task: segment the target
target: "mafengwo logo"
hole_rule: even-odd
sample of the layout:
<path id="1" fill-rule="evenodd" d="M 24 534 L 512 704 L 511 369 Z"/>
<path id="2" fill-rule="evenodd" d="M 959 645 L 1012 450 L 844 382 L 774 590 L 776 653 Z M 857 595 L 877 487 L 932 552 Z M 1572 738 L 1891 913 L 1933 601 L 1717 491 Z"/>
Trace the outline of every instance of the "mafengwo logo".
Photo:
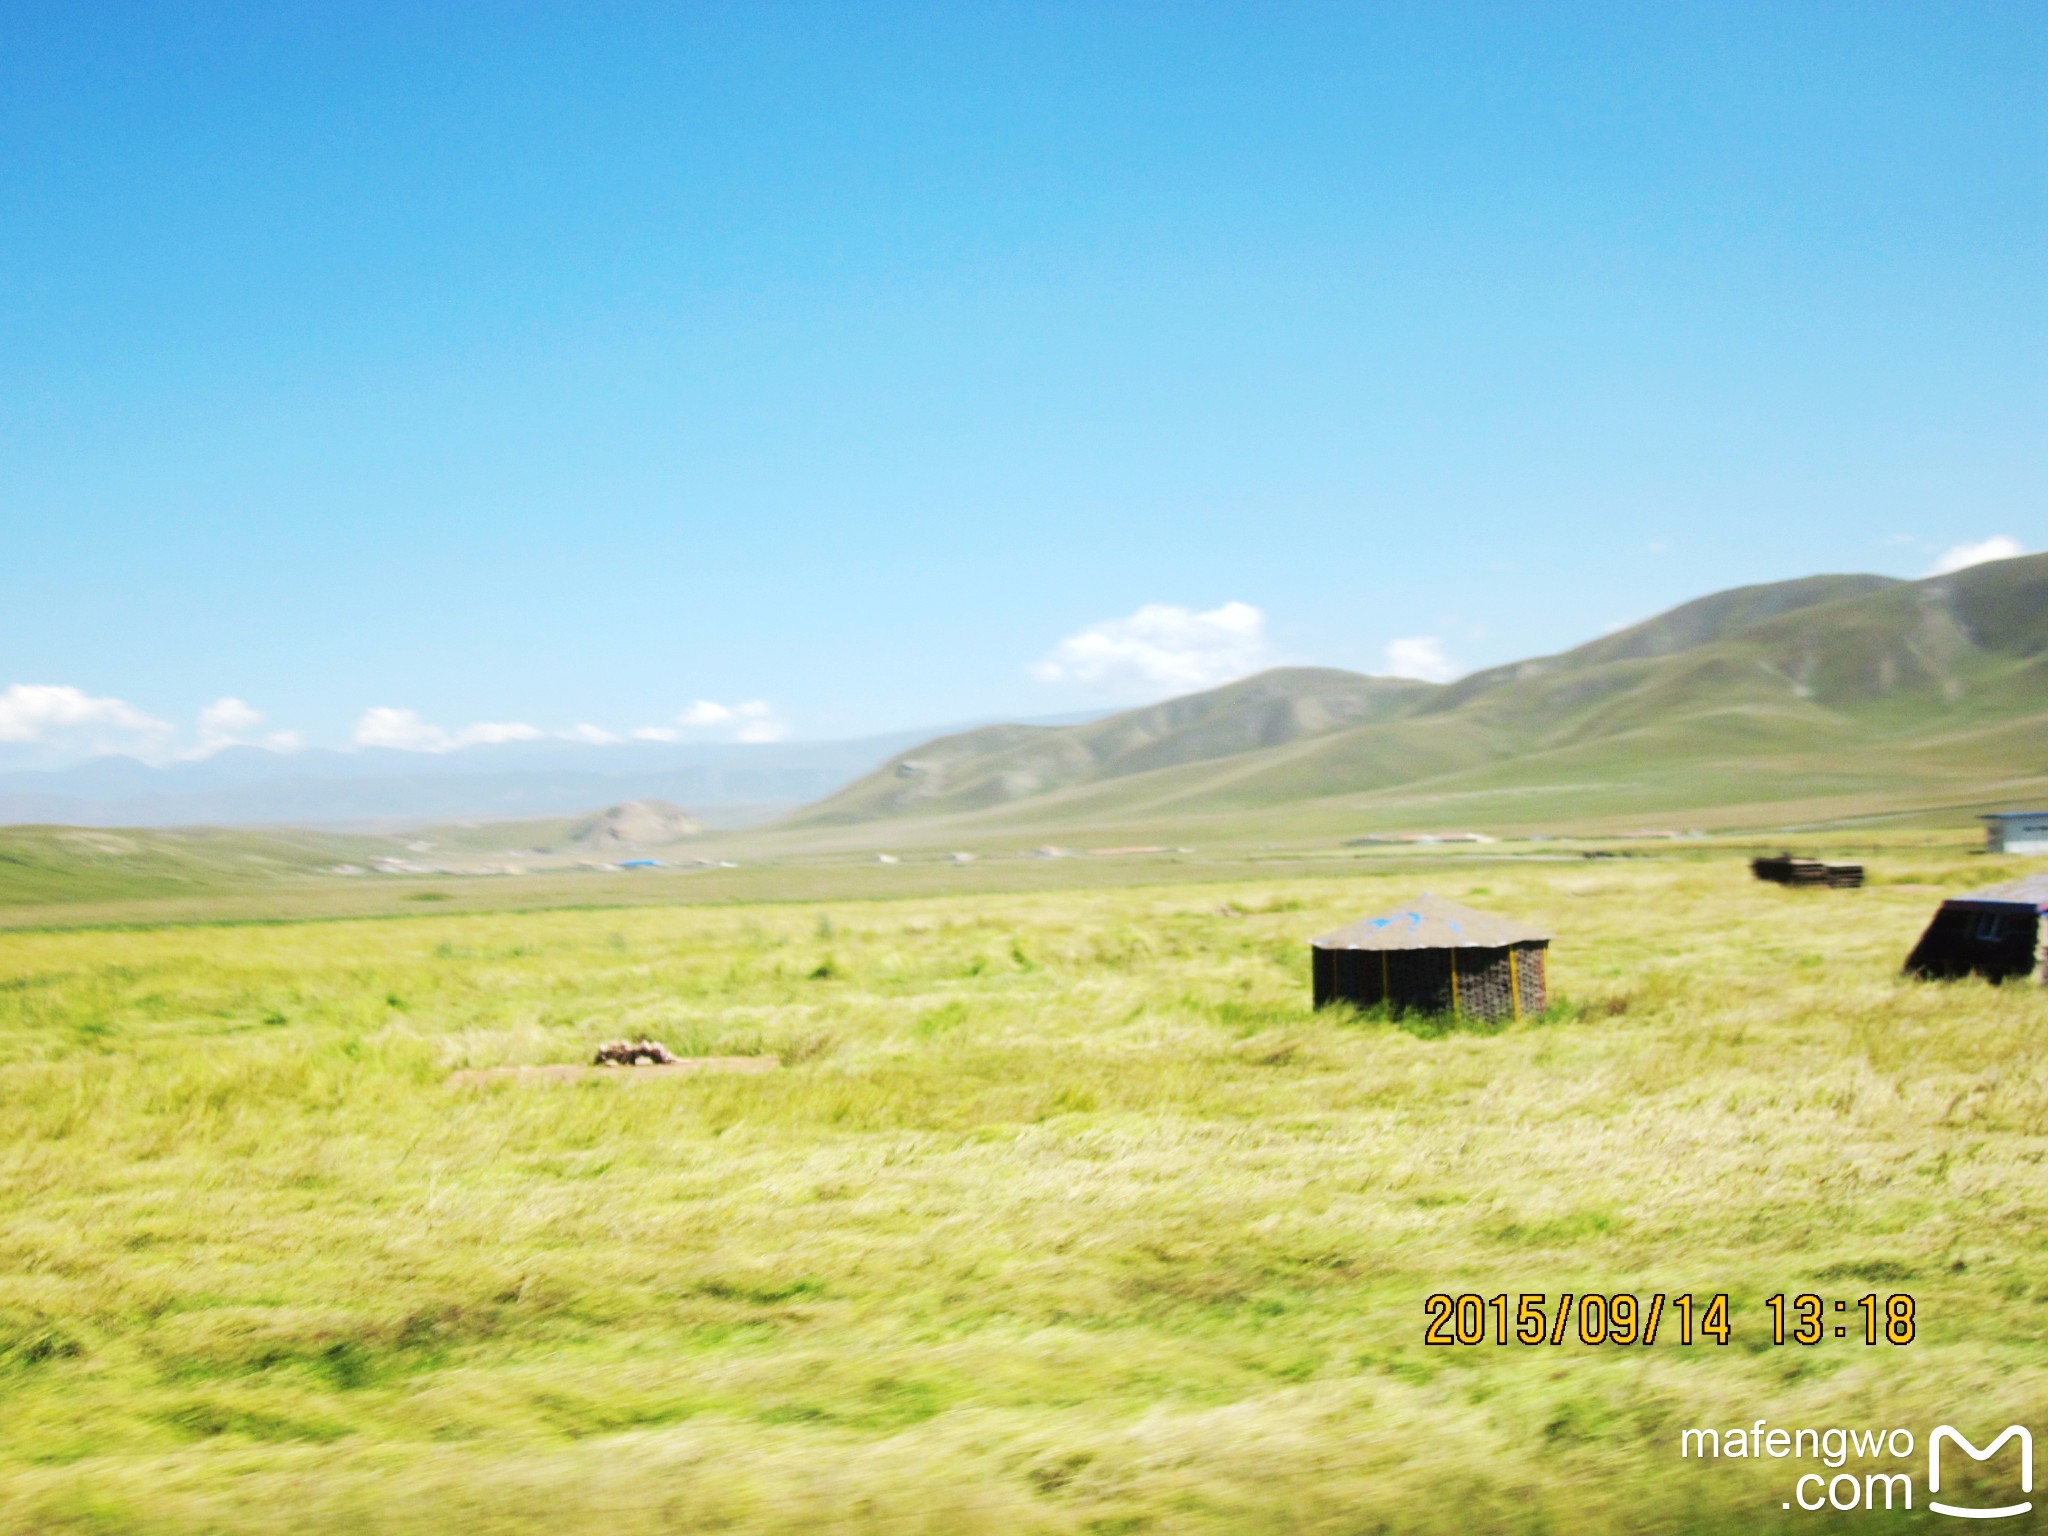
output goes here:
<path id="1" fill-rule="evenodd" d="M 1963 1518 L 1992 1519 L 2023 1515 L 2032 1509 L 2031 1498 L 1995 1507 L 1956 1506 L 1935 1500 L 1931 1496 L 1941 1490 L 1941 1457 L 1944 1443 L 1952 1445 L 1977 1461 L 1986 1461 L 2010 1441 L 2018 1439 L 2020 1464 L 2019 1491 L 2030 1496 L 2032 1490 L 2032 1441 L 2030 1431 L 2024 1426 L 2015 1424 L 2008 1427 L 1981 1450 L 1950 1425 L 1939 1425 L 1929 1437 L 1928 1508 L 1934 1512 Z"/>
<path id="2" fill-rule="evenodd" d="M 1760 1421 L 1722 1431 L 1702 1428 L 1682 1432 L 1679 1453 L 1685 1458 L 1814 1461 L 1826 1470 L 1803 1470 L 1793 1481 L 1781 1508 L 1805 1512 L 1914 1509 L 1917 1503 L 1912 1468 L 1918 1441 L 1909 1429 L 1788 1428 Z M 2010 1424 L 1980 1447 L 1954 1426 L 1942 1423 L 1926 1438 L 1927 1474 L 1924 1508 L 1932 1513 L 1969 1520 L 2000 1520 L 2026 1515 L 2032 1510 L 2032 1432 L 2022 1424 Z M 1971 1483 L 1980 1490 L 2003 1489 L 2001 1493 L 1978 1492 L 1969 1503 L 1960 1502 L 1953 1488 L 1972 1463 L 1990 1463 L 1996 1456 L 2006 1469 L 2017 1461 L 2016 1498 L 2011 1471 L 1989 1468 Z M 1941 1499 L 1945 1471 L 1951 1490 L 1950 1499 Z M 2016 1455 L 2001 1455 L 2016 1443 Z"/>

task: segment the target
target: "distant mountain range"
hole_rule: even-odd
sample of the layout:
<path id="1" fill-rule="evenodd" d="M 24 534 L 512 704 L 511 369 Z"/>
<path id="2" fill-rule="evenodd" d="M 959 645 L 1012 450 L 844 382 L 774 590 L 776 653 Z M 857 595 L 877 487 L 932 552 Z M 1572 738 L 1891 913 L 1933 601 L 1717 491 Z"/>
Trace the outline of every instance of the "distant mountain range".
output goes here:
<path id="1" fill-rule="evenodd" d="M 688 807 L 712 826 L 761 821 L 824 795 L 927 735 L 907 732 L 844 741 L 760 744 L 508 743 L 434 754 L 375 749 L 282 754 L 242 746 L 196 761 L 154 767 L 126 757 L 105 757 L 62 770 L 0 772 L 0 822 L 105 826 L 410 824 L 573 815 L 627 800 L 663 799 Z"/>
<path id="2" fill-rule="evenodd" d="M 1717 593 L 1561 654 L 1488 669 L 1445 686 L 1318 669 L 1282 669 L 1163 704 L 1069 727 L 990 726 L 921 743 L 799 814 L 793 828 L 946 822 L 948 836 L 1065 826 L 1172 827 L 1197 817 L 1331 801 L 1391 826 L 1485 816 L 1495 824 L 1657 813 L 1687 807 L 1868 798 L 1873 804 L 1970 803 L 2048 776 L 2048 554 L 2001 561 L 1913 583 L 1872 575 L 1820 576 Z"/>

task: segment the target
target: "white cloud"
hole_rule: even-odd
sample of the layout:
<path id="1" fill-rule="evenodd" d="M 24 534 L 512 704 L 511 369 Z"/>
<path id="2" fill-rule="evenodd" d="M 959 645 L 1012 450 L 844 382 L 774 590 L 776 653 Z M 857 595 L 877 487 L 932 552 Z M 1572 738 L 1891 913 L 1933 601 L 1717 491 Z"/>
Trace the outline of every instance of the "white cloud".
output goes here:
<path id="1" fill-rule="evenodd" d="M 160 750 L 174 730 L 172 726 L 117 698 L 91 696 L 74 686 L 15 684 L 0 694 L 0 743 L 40 746 L 87 753 L 130 752 L 146 756 Z"/>
<path id="2" fill-rule="evenodd" d="M 1955 545 L 1944 552 L 1926 574 L 1932 576 L 1948 574 L 1983 563 L 2022 556 L 2027 552 L 2017 539 L 2001 533 L 1978 542 Z"/>
<path id="3" fill-rule="evenodd" d="M 401 750 L 428 751 L 445 750 L 449 735 L 440 728 L 426 724 L 415 711 L 388 707 L 370 707 L 358 720 L 351 735 L 354 744 L 361 747 L 380 747 Z"/>
<path id="4" fill-rule="evenodd" d="M 531 725 L 517 722 L 488 722 L 468 726 L 452 736 L 453 745 L 457 747 L 486 744 L 498 744 L 542 739 L 546 733 Z"/>
<path id="5" fill-rule="evenodd" d="M 735 741 L 756 744 L 780 741 L 788 735 L 788 727 L 769 702 L 758 700 L 728 705 L 700 699 L 677 717 L 679 724 L 687 728 L 728 732 Z"/>
<path id="6" fill-rule="evenodd" d="M 220 698 L 201 710 L 198 717 L 199 732 L 202 743 L 211 738 L 226 741 L 236 741 L 254 731 L 263 721 L 263 715 L 244 701 L 230 696 Z"/>
<path id="7" fill-rule="evenodd" d="M 1409 637 L 1393 639 L 1384 647 L 1383 657 L 1385 675 L 1441 683 L 1448 682 L 1461 675 L 1463 669 L 1445 654 L 1441 640 L 1435 637 Z"/>
<path id="8" fill-rule="evenodd" d="M 475 724 L 453 732 L 423 720 L 416 711 L 382 706 L 366 709 L 354 728 L 352 739 L 356 746 L 436 753 L 453 751 L 464 747 L 541 739 L 546 734 L 534 726 L 516 722 L 490 722 Z"/>
<path id="9" fill-rule="evenodd" d="M 265 716 L 242 700 L 232 697 L 224 697 L 201 709 L 197 723 L 197 744 L 189 756 L 201 759 L 231 746 L 253 745 L 277 752 L 298 751 L 304 744 L 298 733 L 286 730 L 259 732 Z"/>
<path id="10" fill-rule="evenodd" d="M 678 726 L 644 726 L 623 734 L 586 722 L 551 733 L 521 722 L 486 722 L 451 731 L 424 719 L 414 710 L 383 706 L 366 709 L 354 727 L 352 739 L 356 746 L 442 754 L 471 746 L 552 739 L 595 745 L 612 745 L 625 741 L 678 742 L 691 731 L 712 733 L 738 742 L 757 743 L 780 741 L 788 735 L 788 727 L 770 703 L 756 700 L 729 705 L 699 700 L 677 718 Z"/>
<path id="11" fill-rule="evenodd" d="M 1029 668 L 1032 676 L 1048 684 L 1077 684 L 1119 694 L 1150 695 L 1188 692 L 1218 686 L 1258 671 L 1273 663 L 1262 611 L 1248 603 L 1232 601 L 1204 613 L 1166 603 L 1147 603 L 1128 616 L 1095 623 L 1061 640 L 1049 655 Z"/>

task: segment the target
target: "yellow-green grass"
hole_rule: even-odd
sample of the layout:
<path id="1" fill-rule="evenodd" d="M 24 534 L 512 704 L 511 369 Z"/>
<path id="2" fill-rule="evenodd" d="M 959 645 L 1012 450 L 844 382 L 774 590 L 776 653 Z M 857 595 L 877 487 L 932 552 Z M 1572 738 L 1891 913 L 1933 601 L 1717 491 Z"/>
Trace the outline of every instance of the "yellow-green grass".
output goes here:
<path id="1" fill-rule="evenodd" d="M 142 1532 L 1227 1532 L 1752 1530 L 1772 1524 L 1804 1464 L 1681 1461 L 1679 1430 L 1702 1425 L 2041 1427 L 2048 1310 L 2048 1001 L 2035 986 L 1914 985 L 1896 969 L 1941 891 L 2012 871 L 1931 848 L 1900 857 L 1859 893 L 1759 887 L 1735 859 L 1443 868 L 1438 892 L 1554 928 L 1552 1016 L 1488 1033 L 1309 1011 L 1306 937 L 1416 890 L 1414 873 L 784 905 L 421 916 L 335 923 L 0 935 L 0 1529 Z M 1730 1292 L 1735 1343 L 1643 1347 L 1425 1348 L 1423 1298 L 1434 1292 Z M 601 1039 L 647 1033 L 692 1053 L 780 1052 L 786 1069 L 761 1077 L 448 1086 L 454 1067 L 582 1059 Z M 1769 1346 L 1766 1294 L 1915 1295 L 1919 1334 L 1910 1346 Z"/>

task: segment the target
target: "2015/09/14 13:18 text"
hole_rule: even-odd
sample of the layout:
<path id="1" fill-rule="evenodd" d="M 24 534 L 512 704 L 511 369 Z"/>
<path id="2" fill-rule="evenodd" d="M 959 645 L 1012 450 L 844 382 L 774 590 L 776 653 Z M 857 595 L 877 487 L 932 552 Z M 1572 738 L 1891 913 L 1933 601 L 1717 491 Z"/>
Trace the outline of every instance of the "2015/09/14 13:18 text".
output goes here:
<path id="1" fill-rule="evenodd" d="M 1659 1342 L 1730 1344 L 1734 1333 L 1729 1294 L 1654 1293 L 1639 1299 L 1634 1294 L 1562 1293 L 1552 1308 L 1548 1293 L 1451 1294 L 1439 1292 L 1425 1299 L 1424 1343 L 1433 1346 L 1512 1345 L 1561 1346 L 1574 1337 L 1583 1345 L 1653 1345 Z M 1771 1317 L 1771 1344 L 1815 1345 L 1830 1337 L 1844 1341 L 1855 1335 L 1867 1346 L 1910 1344 L 1915 1338 L 1917 1302 L 1910 1294 L 1865 1295 L 1850 1302 L 1804 1293 L 1789 1298 L 1781 1292 L 1763 1302 Z"/>

